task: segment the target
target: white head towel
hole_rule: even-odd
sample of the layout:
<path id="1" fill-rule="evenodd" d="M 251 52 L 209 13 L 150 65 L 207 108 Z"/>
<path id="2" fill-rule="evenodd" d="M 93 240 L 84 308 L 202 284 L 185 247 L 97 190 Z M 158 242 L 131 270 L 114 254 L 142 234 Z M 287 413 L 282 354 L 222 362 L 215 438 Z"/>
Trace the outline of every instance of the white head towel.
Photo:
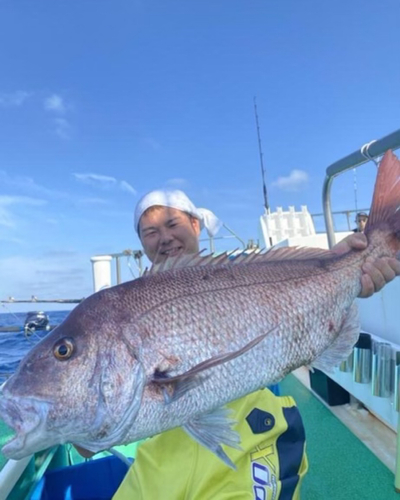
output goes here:
<path id="1" fill-rule="evenodd" d="M 138 232 L 140 218 L 147 209 L 153 206 L 162 206 L 177 209 L 187 213 L 191 215 L 199 220 L 201 229 L 204 227 L 210 237 L 215 236 L 223 224 L 215 215 L 212 211 L 202 208 L 196 208 L 195 206 L 185 193 L 179 190 L 168 191 L 164 190 L 156 190 L 150 192 L 142 197 L 136 205 L 134 216 L 134 222 L 135 230 Z"/>

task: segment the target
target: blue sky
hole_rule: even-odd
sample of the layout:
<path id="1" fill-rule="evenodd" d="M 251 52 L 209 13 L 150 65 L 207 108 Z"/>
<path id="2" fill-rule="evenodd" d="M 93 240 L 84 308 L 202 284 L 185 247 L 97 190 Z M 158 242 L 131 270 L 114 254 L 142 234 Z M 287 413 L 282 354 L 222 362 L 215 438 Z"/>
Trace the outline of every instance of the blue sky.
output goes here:
<path id="1" fill-rule="evenodd" d="M 0 0 L 0 298 L 29 296 L 74 298 L 88 295 L 93 290 L 89 256 L 141 246 L 133 230 L 132 215 L 136 201 L 148 190 L 166 186 L 183 188 L 197 205 L 210 208 L 245 240 L 258 237 L 258 217 L 264 212 L 253 100 L 257 99 L 270 203 L 271 207 L 306 204 L 311 212 L 321 212 L 321 192 L 326 166 L 366 144 L 399 129 L 400 93 L 400 38 L 398 34 L 400 7 L 398 0 L 337 0 L 328 3 L 317 0 L 232 0 L 228 1 L 190 0 L 84 0 L 77 2 L 54 0 Z M 334 183 L 333 202 L 334 209 L 355 208 L 352 171 Z M 357 172 L 358 206 L 369 207 L 376 170 L 372 163 Z"/>

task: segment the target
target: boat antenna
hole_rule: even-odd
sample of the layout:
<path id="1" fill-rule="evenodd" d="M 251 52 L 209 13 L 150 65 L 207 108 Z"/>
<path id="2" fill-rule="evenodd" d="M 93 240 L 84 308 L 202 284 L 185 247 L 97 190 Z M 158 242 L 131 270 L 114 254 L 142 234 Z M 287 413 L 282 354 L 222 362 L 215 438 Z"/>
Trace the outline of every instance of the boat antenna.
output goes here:
<path id="1" fill-rule="evenodd" d="M 254 107 L 256 123 L 258 139 L 259 152 L 260 158 L 260 162 L 262 178 L 263 186 L 264 205 L 267 212 L 269 213 L 270 210 L 268 201 L 268 197 L 265 179 L 265 170 L 263 160 L 263 156 L 261 140 L 260 133 L 259 123 L 257 110 L 256 97 L 254 97 Z"/>

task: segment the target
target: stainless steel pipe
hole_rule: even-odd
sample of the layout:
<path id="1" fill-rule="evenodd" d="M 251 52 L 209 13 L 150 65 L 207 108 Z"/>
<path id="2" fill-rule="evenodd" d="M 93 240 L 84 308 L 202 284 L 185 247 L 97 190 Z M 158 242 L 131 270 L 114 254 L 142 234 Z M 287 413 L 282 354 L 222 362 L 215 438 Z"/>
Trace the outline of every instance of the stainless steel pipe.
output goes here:
<path id="1" fill-rule="evenodd" d="M 375 342 L 373 348 L 372 384 L 372 395 L 380 397 L 390 397 L 392 391 L 391 390 L 392 382 L 391 384 L 392 370 L 392 349 L 391 344 L 382 342 Z"/>
<path id="2" fill-rule="evenodd" d="M 343 372 L 353 372 L 353 368 L 354 364 L 353 359 L 353 351 L 346 360 L 342 361 L 339 367 L 339 370 Z"/>
<path id="3" fill-rule="evenodd" d="M 394 371 L 395 369 L 394 378 L 394 406 L 397 412 L 400 412 L 400 351 L 396 351 L 395 354 Z"/>
<path id="4" fill-rule="evenodd" d="M 357 342 L 354 348 L 354 363 L 353 380 L 358 383 L 366 384 L 371 382 L 372 352 L 372 344 L 371 335 L 365 333 L 361 333 Z"/>

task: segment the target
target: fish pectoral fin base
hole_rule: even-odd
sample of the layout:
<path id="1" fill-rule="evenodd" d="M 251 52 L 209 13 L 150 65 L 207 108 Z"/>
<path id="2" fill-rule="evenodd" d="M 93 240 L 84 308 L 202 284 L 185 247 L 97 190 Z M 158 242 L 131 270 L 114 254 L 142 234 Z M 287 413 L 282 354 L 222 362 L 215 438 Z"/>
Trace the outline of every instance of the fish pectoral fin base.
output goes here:
<path id="1" fill-rule="evenodd" d="M 197 375 L 173 382 L 171 385 L 173 386 L 171 394 L 168 392 L 165 386 L 162 387 L 162 391 L 164 398 L 165 403 L 168 404 L 175 402 L 183 396 L 188 392 L 194 389 L 203 384 L 203 382 L 209 377 Z"/>
<path id="2" fill-rule="evenodd" d="M 165 372 L 155 372 L 151 380 L 151 383 L 159 385 L 166 385 L 180 383 L 179 388 L 179 398 L 194 387 L 198 386 L 200 382 L 191 382 L 190 379 L 196 379 L 201 372 L 225 363 L 234 359 L 240 356 L 257 345 L 268 335 L 278 328 L 278 326 L 258 336 L 241 348 L 235 351 L 214 356 L 196 365 L 184 373 L 174 376 L 170 376 Z M 171 396 L 172 400 L 178 399 L 172 394 Z M 184 385 L 183 383 L 187 378 L 187 381 Z"/>
<path id="3" fill-rule="evenodd" d="M 240 437 L 238 433 L 231 428 L 236 422 L 230 416 L 231 411 L 226 408 L 220 408 L 210 413 L 197 416 L 182 427 L 193 439 L 211 451 L 227 465 L 236 471 L 236 466 L 231 460 L 222 448 L 222 444 L 226 445 L 239 450 L 243 450 L 240 446 Z"/>
<path id="4" fill-rule="evenodd" d="M 349 309 L 342 323 L 341 329 L 339 334 L 333 343 L 318 357 L 312 362 L 311 367 L 316 368 L 328 373 L 332 373 L 335 366 L 337 366 L 351 354 L 352 350 L 358 339 L 360 334 L 360 321 L 359 321 L 357 304 L 353 303 Z"/>

